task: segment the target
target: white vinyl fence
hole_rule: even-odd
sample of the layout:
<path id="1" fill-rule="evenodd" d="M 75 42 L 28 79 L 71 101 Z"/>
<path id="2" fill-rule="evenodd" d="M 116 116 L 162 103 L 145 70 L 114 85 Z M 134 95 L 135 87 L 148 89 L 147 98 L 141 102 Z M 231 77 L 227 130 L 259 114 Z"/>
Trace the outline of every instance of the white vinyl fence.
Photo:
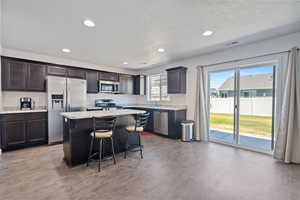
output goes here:
<path id="1" fill-rule="evenodd" d="M 272 97 L 255 97 L 251 98 L 240 98 L 240 114 L 243 115 L 247 115 L 268 116 L 272 116 Z M 234 103 L 234 99 L 233 97 L 225 98 L 220 98 L 212 97 L 210 100 L 210 112 L 213 113 L 233 114 Z"/>

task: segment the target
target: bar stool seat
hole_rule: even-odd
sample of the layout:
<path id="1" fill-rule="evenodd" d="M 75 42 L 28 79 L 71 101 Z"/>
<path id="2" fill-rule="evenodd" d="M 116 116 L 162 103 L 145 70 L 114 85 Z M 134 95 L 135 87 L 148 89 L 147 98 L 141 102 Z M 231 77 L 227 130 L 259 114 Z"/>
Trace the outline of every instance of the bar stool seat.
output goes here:
<path id="1" fill-rule="evenodd" d="M 113 133 L 112 131 L 98 131 L 100 130 L 96 131 L 94 133 L 94 131 L 90 133 L 91 136 L 97 138 L 108 138 L 112 137 Z"/>
<path id="2" fill-rule="evenodd" d="M 126 129 L 128 132 L 136 132 L 134 131 L 139 132 L 143 132 L 144 128 L 142 126 L 138 127 L 136 127 L 133 125 L 131 126 L 127 126 Z"/>

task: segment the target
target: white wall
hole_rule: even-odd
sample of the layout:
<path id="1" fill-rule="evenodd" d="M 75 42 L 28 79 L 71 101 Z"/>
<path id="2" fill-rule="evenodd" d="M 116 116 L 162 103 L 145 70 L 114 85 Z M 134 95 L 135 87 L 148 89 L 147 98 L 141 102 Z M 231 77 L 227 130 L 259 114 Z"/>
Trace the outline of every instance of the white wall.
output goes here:
<path id="1" fill-rule="evenodd" d="M 237 59 L 245 58 L 260 55 L 287 50 L 295 46 L 300 47 L 300 32 L 291 34 L 258 42 L 242 46 L 243 45 L 217 52 L 186 59 L 168 64 L 163 65 L 158 67 L 149 69 L 141 70 L 141 73 L 146 74 L 150 74 L 157 73 L 163 71 L 168 68 L 179 66 L 183 66 L 188 67 L 187 76 L 187 91 L 186 95 L 180 95 L 171 97 L 171 103 L 181 104 L 179 105 L 185 104 L 188 106 L 187 119 L 194 119 L 195 105 L 196 81 L 196 66 L 200 65 L 204 65 Z M 145 102 L 145 98 L 141 100 Z"/>

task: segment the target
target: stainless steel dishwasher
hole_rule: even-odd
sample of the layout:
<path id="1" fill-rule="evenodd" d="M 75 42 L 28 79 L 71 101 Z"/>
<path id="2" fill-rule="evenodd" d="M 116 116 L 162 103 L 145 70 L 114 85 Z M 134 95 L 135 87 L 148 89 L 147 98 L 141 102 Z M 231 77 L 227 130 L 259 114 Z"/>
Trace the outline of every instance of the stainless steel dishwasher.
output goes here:
<path id="1" fill-rule="evenodd" d="M 164 135 L 168 135 L 168 111 L 155 111 L 153 112 L 154 124 L 154 132 L 159 133 Z"/>

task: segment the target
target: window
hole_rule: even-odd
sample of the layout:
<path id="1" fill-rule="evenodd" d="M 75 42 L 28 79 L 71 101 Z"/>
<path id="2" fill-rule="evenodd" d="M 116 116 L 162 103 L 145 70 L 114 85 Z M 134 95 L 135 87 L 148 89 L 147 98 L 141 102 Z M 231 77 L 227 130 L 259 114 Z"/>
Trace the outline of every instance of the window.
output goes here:
<path id="1" fill-rule="evenodd" d="M 167 91 L 167 73 L 163 73 L 159 74 L 156 74 L 148 76 L 149 89 L 148 94 L 148 100 L 151 101 L 160 101 L 169 100 L 168 94 Z"/>

